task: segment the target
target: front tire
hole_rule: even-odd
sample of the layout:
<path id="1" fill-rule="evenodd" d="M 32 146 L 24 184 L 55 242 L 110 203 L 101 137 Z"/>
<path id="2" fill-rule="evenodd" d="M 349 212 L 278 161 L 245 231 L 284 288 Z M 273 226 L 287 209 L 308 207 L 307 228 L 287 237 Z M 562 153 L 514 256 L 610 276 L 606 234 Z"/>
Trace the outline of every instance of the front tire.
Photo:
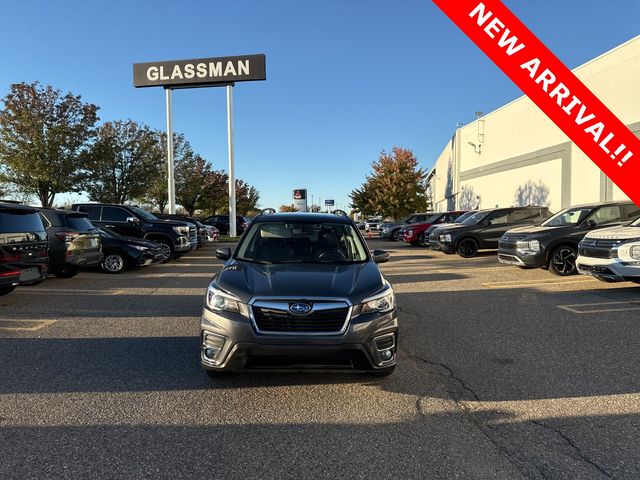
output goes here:
<path id="1" fill-rule="evenodd" d="M 126 264 L 125 259 L 120 253 L 116 252 L 110 252 L 106 254 L 100 266 L 103 271 L 110 274 L 115 274 L 120 273 L 125 270 Z"/>
<path id="2" fill-rule="evenodd" d="M 154 241 L 161 247 L 162 251 L 162 258 L 161 263 L 166 263 L 171 260 L 174 256 L 174 250 L 173 246 L 170 241 L 163 239 L 159 239 Z"/>
<path id="3" fill-rule="evenodd" d="M 396 242 L 399 242 L 400 240 L 400 229 L 397 229 L 392 232 L 392 240 Z"/>
<path id="4" fill-rule="evenodd" d="M 472 238 L 468 238 L 461 241 L 458 246 L 457 253 L 463 258 L 472 258 L 476 256 L 478 252 L 478 245 L 476 241 Z"/>
<path id="5" fill-rule="evenodd" d="M 425 232 L 423 232 L 419 234 L 417 241 L 417 246 L 422 247 L 420 248 L 425 248 L 429 246 L 428 242 L 426 238 Z"/>
<path id="6" fill-rule="evenodd" d="M 8 294 L 14 291 L 16 287 L 17 286 L 7 286 L 3 287 L 0 287 L 0 296 L 3 296 Z"/>
<path id="7" fill-rule="evenodd" d="M 576 249 L 567 245 L 556 247 L 552 253 L 549 263 L 549 270 L 554 274 L 558 276 L 569 276 L 577 273 L 576 263 L 577 253 Z"/>

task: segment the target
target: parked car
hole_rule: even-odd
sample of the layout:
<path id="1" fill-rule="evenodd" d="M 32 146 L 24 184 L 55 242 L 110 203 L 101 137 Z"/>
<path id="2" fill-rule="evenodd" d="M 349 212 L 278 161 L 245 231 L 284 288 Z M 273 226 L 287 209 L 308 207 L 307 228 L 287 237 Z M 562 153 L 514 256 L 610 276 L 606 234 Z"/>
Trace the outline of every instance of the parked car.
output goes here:
<path id="1" fill-rule="evenodd" d="M 376 231 L 380 231 L 382 224 L 383 223 L 379 220 L 367 220 L 365 223 L 365 231 L 370 232 Z"/>
<path id="2" fill-rule="evenodd" d="M 431 236 L 438 236 L 433 240 L 438 243 L 435 248 L 447 253 L 457 253 L 464 258 L 475 257 L 479 250 L 489 249 L 493 250 L 497 249 L 499 240 L 506 231 L 517 226 L 531 225 L 538 224 L 552 215 L 546 207 L 528 206 L 526 207 L 514 207 L 480 210 L 459 224 L 436 229 Z"/>
<path id="3" fill-rule="evenodd" d="M 229 219 L 229 215 L 214 215 L 202 220 L 202 223 L 216 227 L 222 235 L 229 235 L 230 229 Z M 240 236 L 245 230 L 249 224 L 246 218 L 242 216 L 236 216 L 236 233 Z"/>
<path id="4" fill-rule="evenodd" d="M 157 214 L 157 216 L 162 219 L 175 220 L 193 223 L 197 227 L 198 248 L 209 246 L 211 245 L 219 240 L 219 230 L 214 226 L 205 224 L 193 217 L 177 214 Z"/>
<path id="5" fill-rule="evenodd" d="M 41 208 L 39 212 L 48 235 L 49 245 L 49 255 L 50 271 L 59 278 L 70 278 L 74 276 L 83 268 L 98 266 L 102 260 L 102 253 L 100 236 L 88 219 L 86 213 L 71 210 L 51 209 Z"/>
<path id="6" fill-rule="evenodd" d="M 469 211 L 461 215 L 452 222 L 450 223 L 438 224 L 434 224 L 430 226 L 424 231 L 418 235 L 417 242 L 418 240 L 418 246 L 425 248 L 431 248 L 436 249 L 436 245 L 432 245 L 431 234 L 437 229 L 442 227 L 443 228 L 450 226 L 454 226 L 461 223 L 468 218 L 478 212 L 474 210 L 473 211 Z M 438 242 L 434 240 L 435 244 Z"/>
<path id="7" fill-rule="evenodd" d="M 121 272 L 128 268 L 135 267 L 142 267 L 162 262 L 164 260 L 162 247 L 158 243 L 137 238 L 123 236 L 107 228 L 97 230 L 101 238 L 104 257 L 100 265 L 101 269 L 107 273 L 116 274 Z"/>
<path id="8" fill-rule="evenodd" d="M 498 259 L 502 263 L 510 264 L 525 268 L 547 268 L 553 273 L 560 276 L 577 274 L 576 259 L 578 255 L 578 245 L 585 235 L 595 229 L 600 229 L 630 222 L 640 217 L 640 209 L 630 201 L 587 204 L 570 207 L 559 212 L 548 219 L 539 226 L 534 227 L 528 226 L 508 230 L 499 241 Z"/>
<path id="9" fill-rule="evenodd" d="M 395 368 L 398 325 L 393 289 L 376 264 L 388 261 L 389 253 L 379 250 L 369 252 L 361 233 L 350 219 L 344 215 L 300 213 L 276 213 L 257 216 L 232 253 L 229 247 L 216 249 L 216 256 L 225 261 L 224 267 L 209 285 L 201 321 L 201 364 L 212 375 L 219 371 L 259 368 L 289 368 L 356 369 L 387 376 Z"/>
<path id="10" fill-rule="evenodd" d="M 73 209 L 87 213 L 91 223 L 100 228 L 107 228 L 126 237 L 140 238 L 158 243 L 162 248 L 164 262 L 180 256 L 197 247 L 197 229 L 193 223 L 173 220 L 163 220 L 148 212 L 136 206 L 93 203 L 73 205 Z"/>
<path id="11" fill-rule="evenodd" d="M 578 273 L 594 276 L 600 280 L 608 282 L 630 281 L 636 283 L 640 283 L 640 219 L 627 226 L 620 226 L 589 232 L 578 245 L 578 256 L 576 262 Z"/>
<path id="12" fill-rule="evenodd" d="M 411 224 L 405 226 L 400 229 L 398 236 L 401 240 L 414 246 L 426 246 L 428 242 L 424 232 L 432 225 L 440 225 L 452 223 L 459 217 L 467 212 L 463 210 L 461 211 L 456 211 L 444 212 L 433 214 L 428 217 L 423 221 L 419 223 Z"/>
<path id="13" fill-rule="evenodd" d="M 47 277 L 49 270 L 48 244 L 47 235 L 40 216 L 37 209 L 20 205 L 13 203 L 0 203 L 0 295 L 6 295 L 15 289 L 19 285 L 25 285 L 38 283 Z"/>
<path id="14" fill-rule="evenodd" d="M 426 222 L 428 218 L 432 217 L 434 213 L 415 213 L 405 217 L 396 223 L 384 223 L 380 225 L 381 238 L 385 238 L 390 240 L 399 241 L 401 240 L 400 233 L 403 227 L 410 224 L 414 224 Z"/>

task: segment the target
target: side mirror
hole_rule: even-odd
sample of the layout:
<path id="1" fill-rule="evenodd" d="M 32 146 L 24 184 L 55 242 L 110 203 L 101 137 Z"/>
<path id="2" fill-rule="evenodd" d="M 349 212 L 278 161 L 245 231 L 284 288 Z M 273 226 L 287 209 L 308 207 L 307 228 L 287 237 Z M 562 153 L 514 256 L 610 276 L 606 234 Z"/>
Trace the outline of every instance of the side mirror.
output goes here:
<path id="1" fill-rule="evenodd" d="M 134 224 L 139 224 L 140 222 L 140 221 L 137 217 L 131 216 L 126 219 L 127 223 Z"/>
<path id="2" fill-rule="evenodd" d="M 375 263 L 385 263 L 389 261 L 390 255 L 388 251 L 380 250 L 375 249 L 372 253 L 373 259 Z"/>
<path id="3" fill-rule="evenodd" d="M 592 229 L 596 227 L 597 226 L 597 222 L 595 220 L 591 219 L 584 223 L 584 226 L 588 229 Z"/>
<path id="4" fill-rule="evenodd" d="M 232 255 L 231 250 L 229 247 L 223 247 L 216 249 L 215 253 L 216 257 L 217 258 L 223 260 L 227 260 L 232 257 L 230 256 Z"/>

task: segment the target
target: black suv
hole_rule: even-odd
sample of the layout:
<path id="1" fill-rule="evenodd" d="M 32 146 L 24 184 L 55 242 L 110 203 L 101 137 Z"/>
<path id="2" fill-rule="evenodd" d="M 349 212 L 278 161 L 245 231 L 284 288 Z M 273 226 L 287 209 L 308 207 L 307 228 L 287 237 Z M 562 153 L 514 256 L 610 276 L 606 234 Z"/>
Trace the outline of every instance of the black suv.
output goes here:
<path id="1" fill-rule="evenodd" d="M 552 273 L 562 276 L 577 274 L 576 261 L 579 243 L 588 232 L 597 229 L 625 224 L 640 217 L 640 209 L 630 201 L 588 204 L 570 207 L 559 212 L 537 227 L 522 227 L 509 230 L 501 238 L 499 243 L 498 258 L 501 263 L 511 264 L 526 268 L 548 268 Z"/>
<path id="2" fill-rule="evenodd" d="M 40 212 L 49 240 L 49 249 L 50 271 L 59 278 L 70 278 L 76 275 L 82 268 L 98 266 L 102 260 L 101 240 L 95 228 L 87 218 L 87 214 L 76 211 L 42 208 Z"/>
<path id="3" fill-rule="evenodd" d="M 208 289 L 201 321 L 200 357 L 202 366 L 211 374 L 226 370 L 265 369 L 300 369 L 307 368 L 363 370 L 378 375 L 389 375 L 395 367 L 398 324 L 393 289 L 376 264 L 387 261 L 390 255 L 383 251 L 370 252 L 356 225 L 342 211 L 340 215 L 305 213 L 264 214 L 255 218 L 239 242 L 233 254 L 228 247 L 217 249 L 216 256 L 226 261 L 223 270 L 215 276 Z"/>
<path id="4" fill-rule="evenodd" d="M 219 230 L 220 234 L 228 235 L 230 231 L 229 214 L 225 215 L 215 215 L 208 217 L 201 222 L 208 225 L 214 226 Z M 239 235 L 245 231 L 249 224 L 246 218 L 242 216 L 236 216 L 236 233 Z"/>
<path id="5" fill-rule="evenodd" d="M 45 279 L 48 273 L 48 247 L 47 234 L 38 213 L 37 209 L 10 203 L 0 202 L 0 295 L 9 294 L 18 284 L 35 284 Z"/>
<path id="6" fill-rule="evenodd" d="M 429 242 L 433 249 L 440 250 L 446 253 L 458 253 L 461 257 L 468 258 L 474 257 L 479 250 L 486 249 L 494 250 L 498 248 L 499 240 L 505 232 L 513 227 L 538 224 L 552 215 L 546 207 L 529 206 L 525 207 L 514 207 L 480 210 L 459 224 L 438 228 L 432 232 Z"/>
<path id="7" fill-rule="evenodd" d="M 192 249 L 197 247 L 197 233 L 195 225 L 188 222 L 160 219 L 154 215 L 136 206 L 92 203 L 88 204 L 75 204 L 72 208 L 86 213 L 93 224 L 98 227 L 111 229 L 122 236 L 140 238 L 153 241 L 161 245 L 163 249 L 163 261 L 167 261 L 174 257 L 178 257 Z"/>

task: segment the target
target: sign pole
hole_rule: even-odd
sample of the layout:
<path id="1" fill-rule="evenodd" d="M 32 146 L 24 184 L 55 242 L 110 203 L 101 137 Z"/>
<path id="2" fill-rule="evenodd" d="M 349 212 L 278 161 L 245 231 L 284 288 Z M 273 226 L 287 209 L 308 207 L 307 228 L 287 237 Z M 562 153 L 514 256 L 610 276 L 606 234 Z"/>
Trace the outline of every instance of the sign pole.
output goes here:
<path id="1" fill-rule="evenodd" d="M 233 128 L 233 84 L 231 84 L 226 86 L 227 94 L 227 116 L 228 138 L 228 156 L 229 166 L 228 170 L 229 188 L 229 235 L 234 238 L 237 234 L 236 227 L 236 194 L 234 168 Z"/>
<path id="2" fill-rule="evenodd" d="M 168 198 L 169 214 L 175 214 L 175 191 L 174 168 L 174 150 L 173 141 L 172 118 L 172 89 L 165 87 L 166 101 L 166 107 L 167 149 L 168 186 Z"/>

